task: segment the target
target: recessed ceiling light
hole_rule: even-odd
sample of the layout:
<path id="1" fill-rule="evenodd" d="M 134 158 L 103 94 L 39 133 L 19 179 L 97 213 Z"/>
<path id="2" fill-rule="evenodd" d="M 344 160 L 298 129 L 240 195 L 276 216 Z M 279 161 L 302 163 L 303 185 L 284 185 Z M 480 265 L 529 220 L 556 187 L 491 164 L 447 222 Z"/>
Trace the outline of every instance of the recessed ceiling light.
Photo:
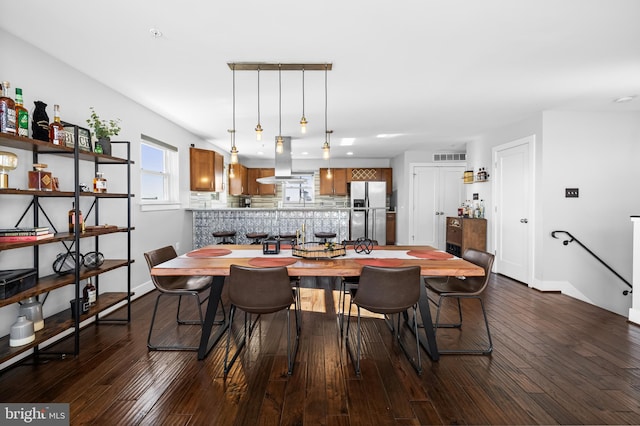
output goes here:
<path id="1" fill-rule="evenodd" d="M 636 95 L 628 95 L 630 96 L 625 96 L 618 98 L 613 101 L 615 103 L 624 103 L 629 102 L 635 99 L 636 97 Z"/>
<path id="2" fill-rule="evenodd" d="M 155 28 L 151 28 L 149 31 L 152 37 L 156 38 L 160 38 L 163 35 L 161 31 Z"/>
<path id="3" fill-rule="evenodd" d="M 347 156 L 351 156 L 355 154 L 354 153 L 350 151 L 346 153 Z"/>
<path id="4" fill-rule="evenodd" d="M 375 137 L 380 138 L 393 138 L 398 137 L 403 135 L 400 133 L 396 133 L 394 134 L 379 134 Z"/>
<path id="5" fill-rule="evenodd" d="M 301 155 L 308 155 L 308 152 L 306 151 L 304 152 L 302 152 Z"/>
<path id="6" fill-rule="evenodd" d="M 340 144 L 340 146 L 350 146 L 354 144 L 355 138 L 342 138 Z"/>
<path id="7" fill-rule="evenodd" d="M 262 151 L 258 151 L 257 154 L 260 155 L 264 155 L 264 152 Z"/>

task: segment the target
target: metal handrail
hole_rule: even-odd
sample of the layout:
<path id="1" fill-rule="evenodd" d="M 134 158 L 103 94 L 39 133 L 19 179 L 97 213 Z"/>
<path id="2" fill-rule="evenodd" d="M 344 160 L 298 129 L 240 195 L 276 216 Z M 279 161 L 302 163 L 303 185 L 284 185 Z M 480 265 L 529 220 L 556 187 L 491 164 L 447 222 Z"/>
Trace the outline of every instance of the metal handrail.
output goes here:
<path id="1" fill-rule="evenodd" d="M 570 233 L 567 231 L 557 230 L 559 231 L 552 231 L 551 234 L 552 237 L 558 239 L 556 235 L 558 233 L 563 233 L 567 235 L 570 239 L 568 240 L 564 240 L 563 243 L 565 246 L 574 241 L 577 243 L 597 260 L 615 275 L 619 278 L 629 287 L 633 289 L 632 284 L 624 278 L 618 273 L 614 270 L 606 263 Z M 633 290 L 624 290 L 622 295 L 628 295 Z"/>

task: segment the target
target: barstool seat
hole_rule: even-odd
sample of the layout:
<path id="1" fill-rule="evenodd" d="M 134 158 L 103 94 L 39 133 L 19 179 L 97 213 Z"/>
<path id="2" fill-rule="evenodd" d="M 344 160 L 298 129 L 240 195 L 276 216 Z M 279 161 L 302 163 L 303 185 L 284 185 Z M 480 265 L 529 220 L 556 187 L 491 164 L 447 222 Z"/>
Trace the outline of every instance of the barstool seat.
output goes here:
<path id="1" fill-rule="evenodd" d="M 256 245 L 258 244 L 262 244 L 262 240 L 268 237 L 268 233 L 254 232 L 250 233 L 247 233 L 246 236 L 249 239 L 254 240 L 250 243 Z"/>
<path id="2" fill-rule="evenodd" d="M 218 242 L 218 244 L 235 244 L 235 241 L 236 231 L 218 231 L 212 233 L 213 237 L 218 238 L 222 238 L 222 241 Z M 232 238 L 234 240 L 229 240 L 228 238 Z"/>
<path id="3" fill-rule="evenodd" d="M 281 233 L 276 237 L 281 241 L 286 241 L 292 244 L 294 244 L 296 241 L 296 237 L 298 236 L 294 233 Z"/>
<path id="4" fill-rule="evenodd" d="M 324 243 L 328 242 L 327 241 L 327 239 L 331 239 L 336 237 L 336 233 L 332 232 L 315 232 L 314 234 L 316 238 L 322 239 L 320 240 Z"/>

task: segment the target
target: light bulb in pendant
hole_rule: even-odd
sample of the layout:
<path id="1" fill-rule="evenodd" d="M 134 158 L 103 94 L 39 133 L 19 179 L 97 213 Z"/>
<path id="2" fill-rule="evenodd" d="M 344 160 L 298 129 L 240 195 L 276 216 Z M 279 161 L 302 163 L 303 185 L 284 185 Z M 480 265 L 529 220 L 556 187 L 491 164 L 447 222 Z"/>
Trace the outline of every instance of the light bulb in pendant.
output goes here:
<path id="1" fill-rule="evenodd" d="M 304 115 L 303 115 L 300 121 L 301 128 L 301 132 L 302 134 L 306 134 L 307 129 L 307 125 L 308 123 Z"/>
<path id="2" fill-rule="evenodd" d="M 235 178 L 235 174 L 234 169 L 232 165 L 230 165 L 229 168 L 229 178 Z"/>
<path id="3" fill-rule="evenodd" d="M 328 168 L 326 175 L 327 178 L 330 179 L 332 178 L 332 175 L 331 168 Z"/>
<path id="4" fill-rule="evenodd" d="M 238 152 L 236 147 L 234 144 L 231 149 L 230 163 L 233 164 L 238 164 Z"/>
<path id="5" fill-rule="evenodd" d="M 276 146 L 276 153 L 278 154 L 282 154 L 284 151 L 283 140 L 284 139 L 280 136 L 277 137 Z"/>
<path id="6" fill-rule="evenodd" d="M 262 140 L 262 136 L 263 130 L 259 122 L 255 129 L 256 135 L 256 139 L 257 141 L 261 141 Z"/>
<path id="7" fill-rule="evenodd" d="M 322 147 L 323 155 L 323 159 L 327 160 L 328 159 L 330 158 L 330 147 L 327 141 L 325 141 Z"/>

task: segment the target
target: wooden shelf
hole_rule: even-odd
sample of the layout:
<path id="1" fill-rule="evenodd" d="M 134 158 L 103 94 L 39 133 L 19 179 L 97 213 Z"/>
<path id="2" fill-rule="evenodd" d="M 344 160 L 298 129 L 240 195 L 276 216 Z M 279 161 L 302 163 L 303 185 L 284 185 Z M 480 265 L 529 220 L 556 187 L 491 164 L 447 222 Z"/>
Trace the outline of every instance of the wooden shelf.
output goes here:
<path id="1" fill-rule="evenodd" d="M 72 191 L 50 191 L 34 190 L 11 188 L 0 189 L 0 195 L 23 195 L 43 197 L 74 197 L 75 193 Z M 80 192 L 78 196 L 85 197 L 110 198 L 127 198 L 129 194 L 123 193 L 104 193 L 84 192 Z M 133 193 L 130 197 L 134 197 Z"/>
<path id="2" fill-rule="evenodd" d="M 475 180 L 471 182 L 464 182 L 464 184 L 482 183 L 489 182 L 489 179 L 484 179 L 486 180 Z"/>
<path id="3" fill-rule="evenodd" d="M 73 233 L 64 232 L 60 233 L 56 233 L 52 238 L 34 241 L 27 241 L 5 242 L 0 243 L 0 251 L 28 247 L 32 247 L 38 245 L 47 244 L 64 241 L 73 241 L 75 237 Z M 80 235 L 80 238 L 84 238 L 97 236 L 120 232 L 127 232 L 128 228 L 106 228 L 104 229 L 86 231 Z M 134 228 L 131 228 L 132 231 Z"/>
<path id="4" fill-rule="evenodd" d="M 16 303 L 29 297 L 35 296 L 75 283 L 75 273 L 62 274 L 64 275 L 54 274 L 39 278 L 35 286 L 27 290 L 5 299 L 0 300 L 0 307 L 6 306 L 11 304 Z M 99 268 L 93 269 L 82 267 L 80 271 L 80 278 L 81 280 L 102 274 L 106 272 L 133 264 L 133 259 L 129 262 L 124 259 L 110 259 L 105 261 Z"/>
<path id="5" fill-rule="evenodd" d="M 10 347 L 9 344 L 10 337 L 7 335 L 0 338 L 0 363 L 6 361 L 19 354 L 33 348 L 49 339 L 74 326 L 74 320 L 71 316 L 71 310 L 70 308 L 48 317 L 45 320 L 45 327 L 41 330 L 35 333 L 35 341 L 29 344 L 17 347 Z M 88 313 L 82 315 L 80 320 L 83 321 L 119 303 L 128 299 L 129 295 L 125 292 L 107 292 L 99 294 L 95 304 L 91 306 Z"/>
<path id="6" fill-rule="evenodd" d="M 74 156 L 74 148 L 63 146 L 57 146 L 50 143 L 20 136 L 15 136 L 4 133 L 0 135 L 0 145 L 23 150 L 28 150 L 40 154 L 53 154 L 70 156 Z M 101 164 L 127 164 L 125 163 L 135 164 L 131 161 L 126 159 L 80 150 L 79 153 L 79 159 L 93 161 L 97 160 Z"/>

